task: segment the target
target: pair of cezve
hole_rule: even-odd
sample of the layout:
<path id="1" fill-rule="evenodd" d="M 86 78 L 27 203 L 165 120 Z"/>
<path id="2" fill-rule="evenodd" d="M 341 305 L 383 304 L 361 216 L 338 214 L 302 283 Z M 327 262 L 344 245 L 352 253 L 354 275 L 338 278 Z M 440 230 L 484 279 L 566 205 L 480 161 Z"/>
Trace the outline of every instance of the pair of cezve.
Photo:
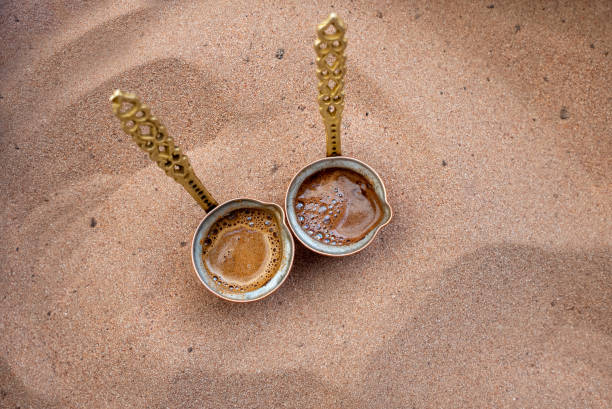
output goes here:
<path id="1" fill-rule="evenodd" d="M 308 248 L 323 255 L 343 256 L 359 252 L 372 241 L 379 229 L 390 221 L 392 212 L 386 198 L 385 188 L 378 174 L 364 163 L 352 158 L 341 156 L 340 137 L 341 116 L 344 107 L 345 37 L 346 25 L 333 13 L 317 27 L 317 39 L 315 43 L 320 110 L 325 126 L 327 138 L 327 158 L 316 161 L 301 169 L 291 182 L 286 195 L 285 203 L 287 222 L 282 208 L 275 204 L 262 202 L 248 198 L 233 199 L 220 205 L 215 201 L 194 173 L 188 159 L 168 134 L 166 129 L 134 95 L 117 90 L 111 97 L 112 111 L 120 119 L 123 130 L 170 176 L 187 190 L 207 213 L 195 232 L 192 244 L 192 261 L 198 277 L 211 292 L 224 299 L 237 302 L 256 301 L 274 292 L 288 276 L 294 258 L 294 241 L 287 224 L 297 239 Z"/>

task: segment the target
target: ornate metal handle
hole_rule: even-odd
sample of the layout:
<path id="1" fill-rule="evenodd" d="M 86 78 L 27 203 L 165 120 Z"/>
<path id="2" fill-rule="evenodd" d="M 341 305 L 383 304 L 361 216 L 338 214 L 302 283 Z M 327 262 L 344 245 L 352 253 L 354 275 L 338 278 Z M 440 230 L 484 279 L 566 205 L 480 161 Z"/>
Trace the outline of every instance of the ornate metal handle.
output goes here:
<path id="1" fill-rule="evenodd" d="M 206 212 L 210 211 L 218 204 L 204 187 L 202 183 L 194 173 L 188 159 L 174 143 L 173 138 L 169 136 L 165 127 L 160 123 L 158 119 L 151 115 L 149 108 L 141 102 L 137 95 L 116 90 L 110 98 L 113 113 L 120 119 L 122 128 L 136 143 L 141 149 L 148 153 L 150 158 L 158 164 L 167 174 L 184 187 Z"/>
<path id="2" fill-rule="evenodd" d="M 331 13 L 326 20 L 319 24 L 317 28 L 317 39 L 314 45 L 316 56 L 319 97 L 318 95 L 319 109 L 325 125 L 327 140 L 327 157 L 341 155 L 341 147 L 340 130 L 342 112 L 344 107 L 344 89 L 345 61 L 344 51 L 347 44 L 344 36 L 346 29 L 344 21 L 334 13 Z"/>

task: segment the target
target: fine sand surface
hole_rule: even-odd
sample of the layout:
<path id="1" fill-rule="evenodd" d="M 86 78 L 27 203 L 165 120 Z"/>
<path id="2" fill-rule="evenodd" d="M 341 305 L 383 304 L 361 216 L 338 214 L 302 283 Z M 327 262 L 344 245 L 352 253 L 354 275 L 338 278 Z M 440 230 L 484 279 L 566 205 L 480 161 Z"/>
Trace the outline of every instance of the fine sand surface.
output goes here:
<path id="1" fill-rule="evenodd" d="M 479 407 L 612 408 L 612 5 L 611 1 L 502 1 L 278 2 L 103 1 L 79 2 L 5 0 L 0 6 L 0 163 L 0 408 L 460 408 Z M 256 303 L 235 305 L 212 296 L 192 272 L 189 242 L 204 213 L 186 192 L 152 163 L 120 129 L 107 100 L 116 87 L 138 93 L 184 149 L 206 187 L 220 201 L 242 196 L 281 203 L 291 178 L 304 165 L 324 155 L 324 131 L 315 101 L 314 28 L 333 10 L 348 23 L 348 63 L 342 151 L 371 165 L 385 181 L 395 218 L 363 253 L 340 259 L 321 257 L 298 245 L 293 271 L 274 295 Z"/>

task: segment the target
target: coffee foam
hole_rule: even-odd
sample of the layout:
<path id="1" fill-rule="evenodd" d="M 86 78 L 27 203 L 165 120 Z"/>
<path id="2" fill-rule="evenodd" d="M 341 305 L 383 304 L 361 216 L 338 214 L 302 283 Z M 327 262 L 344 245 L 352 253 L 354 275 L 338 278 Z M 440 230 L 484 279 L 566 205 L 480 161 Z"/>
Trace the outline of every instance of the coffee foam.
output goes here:
<path id="1" fill-rule="evenodd" d="M 346 245 L 359 241 L 378 224 L 382 217 L 382 205 L 372 185 L 361 175 L 349 169 L 339 168 L 328 168 L 316 173 L 308 177 L 299 188 L 296 197 L 294 208 L 300 227 L 309 235 L 315 239 L 329 245 L 339 246 Z"/>
<path id="2" fill-rule="evenodd" d="M 204 268 L 212 279 L 218 290 L 225 292 L 242 293 L 252 291 L 265 285 L 279 269 L 282 256 L 282 246 L 280 226 L 274 215 L 270 212 L 256 208 L 244 208 L 231 211 L 213 224 L 210 228 L 206 237 L 201 240 Z M 245 229 L 245 233 L 254 234 L 259 234 L 265 239 L 267 256 L 265 267 L 261 273 L 257 275 L 256 279 L 250 281 L 246 284 L 224 277 L 222 273 L 211 271 L 206 261 L 211 252 L 222 238 L 241 228 Z"/>

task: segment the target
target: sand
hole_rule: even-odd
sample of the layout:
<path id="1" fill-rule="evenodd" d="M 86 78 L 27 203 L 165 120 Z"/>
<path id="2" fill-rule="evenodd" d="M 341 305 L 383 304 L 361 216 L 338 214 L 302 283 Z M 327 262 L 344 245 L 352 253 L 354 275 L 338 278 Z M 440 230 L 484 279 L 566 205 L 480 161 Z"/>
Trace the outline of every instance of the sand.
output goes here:
<path id="1" fill-rule="evenodd" d="M 41 2 L 8 0 L 0 5 L 0 152 L 3 171 L 0 181 L 0 408 L 134 408 L 456 408 L 479 407 L 608 408 L 612 406 L 612 90 L 612 5 L 609 1 L 541 2 L 320 2 L 171 2 L 153 1 Z M 294 268 L 284 285 L 272 297 L 241 306 L 213 297 L 192 272 L 189 241 L 204 213 L 187 193 L 151 162 L 118 127 L 107 100 L 115 88 L 138 92 L 181 145 L 207 188 L 220 201 L 247 196 L 282 204 L 289 181 L 302 166 L 325 155 L 324 130 L 315 102 L 314 26 L 335 10 L 348 22 L 348 63 L 343 131 L 343 153 L 369 163 L 384 179 L 395 218 L 363 253 L 340 259 L 325 258 L 297 246 Z"/>

